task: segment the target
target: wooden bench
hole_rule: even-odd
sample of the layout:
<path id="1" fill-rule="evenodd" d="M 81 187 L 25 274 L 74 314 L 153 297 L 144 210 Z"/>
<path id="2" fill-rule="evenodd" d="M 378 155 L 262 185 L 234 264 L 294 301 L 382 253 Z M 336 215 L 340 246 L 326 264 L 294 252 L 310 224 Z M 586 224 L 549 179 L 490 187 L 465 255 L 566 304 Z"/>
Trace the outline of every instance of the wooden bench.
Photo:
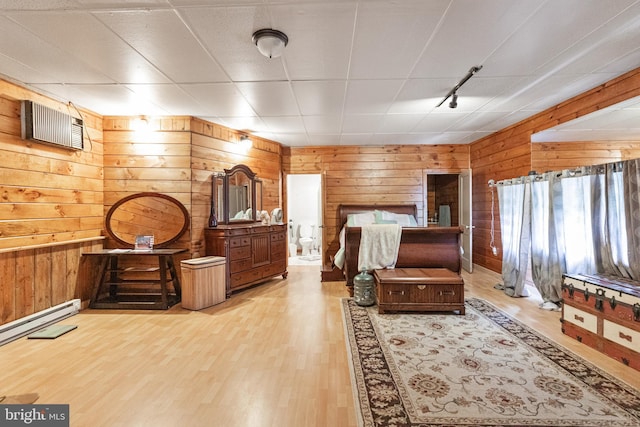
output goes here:
<path id="1" fill-rule="evenodd" d="M 430 312 L 458 311 L 460 315 L 465 315 L 464 294 L 464 283 L 462 277 L 457 273 L 445 268 L 398 268 L 392 269 L 374 270 L 374 278 L 377 289 L 378 307 L 379 313 L 394 311 Z"/>

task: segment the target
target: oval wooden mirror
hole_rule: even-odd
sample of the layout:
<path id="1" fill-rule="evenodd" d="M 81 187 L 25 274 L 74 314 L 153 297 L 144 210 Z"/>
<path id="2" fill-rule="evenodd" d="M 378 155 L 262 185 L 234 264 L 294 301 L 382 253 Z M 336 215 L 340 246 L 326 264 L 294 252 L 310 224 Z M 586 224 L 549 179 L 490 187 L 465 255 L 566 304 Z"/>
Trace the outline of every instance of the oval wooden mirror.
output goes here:
<path id="1" fill-rule="evenodd" d="M 182 203 L 171 197 L 160 193 L 146 192 L 127 196 L 116 203 L 109 209 L 105 221 L 105 226 L 108 234 L 120 244 L 131 247 L 135 245 L 136 235 L 154 235 L 154 247 L 162 247 L 174 242 L 180 238 L 186 231 L 189 225 L 189 213 Z"/>

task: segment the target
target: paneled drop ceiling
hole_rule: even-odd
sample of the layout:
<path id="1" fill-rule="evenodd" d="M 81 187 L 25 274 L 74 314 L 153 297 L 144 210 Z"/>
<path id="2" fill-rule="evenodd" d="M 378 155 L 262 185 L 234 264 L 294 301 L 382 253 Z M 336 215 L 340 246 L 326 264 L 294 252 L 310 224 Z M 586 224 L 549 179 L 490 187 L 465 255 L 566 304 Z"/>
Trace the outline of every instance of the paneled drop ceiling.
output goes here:
<path id="1" fill-rule="evenodd" d="M 253 0 L 0 0 L 0 74 L 6 79 L 104 115 L 192 115 L 236 129 L 248 131 L 290 146 L 412 144 L 467 144 L 640 66 L 640 1 L 634 0 Z M 275 28 L 288 34 L 289 42 L 282 57 L 270 60 L 260 55 L 250 39 L 253 32 L 262 28 Z M 458 108 L 435 107 L 455 84 L 476 64 L 484 67 L 458 91 Z"/>

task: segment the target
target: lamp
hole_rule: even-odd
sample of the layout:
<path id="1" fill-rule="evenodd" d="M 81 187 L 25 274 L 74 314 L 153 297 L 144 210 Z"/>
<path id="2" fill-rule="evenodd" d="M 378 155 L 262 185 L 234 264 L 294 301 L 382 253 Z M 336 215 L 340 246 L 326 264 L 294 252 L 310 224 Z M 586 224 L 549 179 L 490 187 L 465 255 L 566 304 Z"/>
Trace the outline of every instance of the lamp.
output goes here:
<path id="1" fill-rule="evenodd" d="M 457 107 L 457 100 L 458 96 L 456 92 L 455 91 L 452 95 L 451 100 L 449 104 L 449 107 L 453 109 Z"/>
<path id="2" fill-rule="evenodd" d="M 240 138 L 240 145 L 245 151 L 251 148 L 252 146 L 252 142 L 250 138 L 246 135 L 242 135 Z"/>
<path id="3" fill-rule="evenodd" d="M 435 108 L 439 107 L 450 97 L 452 97 L 452 101 L 449 103 L 450 108 L 457 108 L 457 90 L 464 84 L 476 73 L 482 69 L 482 65 L 478 66 L 473 66 L 469 71 L 448 93 L 443 99 Z"/>
<path id="4" fill-rule="evenodd" d="M 283 32 L 272 29 L 260 29 L 252 34 L 252 41 L 257 47 L 261 54 L 270 59 L 280 57 L 284 48 L 288 43 L 288 37 Z"/>

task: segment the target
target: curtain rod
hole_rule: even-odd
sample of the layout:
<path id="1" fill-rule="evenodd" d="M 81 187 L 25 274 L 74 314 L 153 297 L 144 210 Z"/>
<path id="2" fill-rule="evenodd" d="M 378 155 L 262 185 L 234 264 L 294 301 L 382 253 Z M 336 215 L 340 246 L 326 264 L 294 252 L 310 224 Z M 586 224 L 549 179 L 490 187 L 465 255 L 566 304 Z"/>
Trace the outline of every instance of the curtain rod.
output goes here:
<path id="1" fill-rule="evenodd" d="M 609 163 L 572 168 L 556 171 L 547 171 L 540 174 L 535 171 L 530 171 L 526 176 L 522 176 L 496 181 L 493 178 L 488 181 L 488 187 L 496 187 L 499 185 L 503 185 L 507 183 L 507 181 L 519 180 L 529 178 L 538 181 L 543 179 L 550 174 L 555 174 L 556 177 L 571 177 L 580 175 L 599 174 L 605 173 L 608 166 L 610 166 L 614 172 L 619 172 L 623 170 L 624 164 L 627 161 L 617 161 Z"/>

